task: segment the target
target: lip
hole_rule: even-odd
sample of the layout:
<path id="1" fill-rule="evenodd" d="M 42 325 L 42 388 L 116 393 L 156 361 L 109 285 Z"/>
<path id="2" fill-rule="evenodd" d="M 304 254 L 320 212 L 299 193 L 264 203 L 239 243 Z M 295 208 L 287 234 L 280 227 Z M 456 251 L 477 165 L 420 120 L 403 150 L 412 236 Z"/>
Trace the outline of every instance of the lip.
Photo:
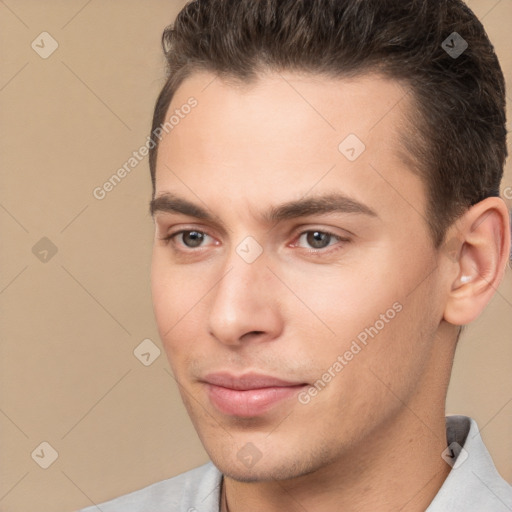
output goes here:
<path id="1" fill-rule="evenodd" d="M 253 373 L 237 376 L 223 372 L 209 374 L 203 380 L 206 386 L 209 400 L 219 411 L 227 415 L 247 418 L 261 415 L 286 400 L 295 396 L 301 388 L 308 385 L 306 383 L 287 381 L 267 375 Z"/>

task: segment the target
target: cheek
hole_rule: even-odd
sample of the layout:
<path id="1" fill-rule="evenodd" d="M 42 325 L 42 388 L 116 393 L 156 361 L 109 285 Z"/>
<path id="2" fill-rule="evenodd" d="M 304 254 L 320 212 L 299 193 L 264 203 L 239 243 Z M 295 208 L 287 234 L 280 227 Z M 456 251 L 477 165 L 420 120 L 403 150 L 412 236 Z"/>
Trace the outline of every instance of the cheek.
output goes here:
<path id="1" fill-rule="evenodd" d="M 173 317 L 175 313 L 175 308 L 176 298 L 175 300 L 176 289 L 171 285 L 173 280 L 172 275 L 169 271 L 169 267 L 164 264 L 165 259 L 158 249 L 155 248 L 153 252 L 151 270 L 151 291 L 153 308 L 161 339 L 165 342 L 165 334 L 173 325 Z"/>
<path id="2" fill-rule="evenodd" d="M 189 337 L 193 336 L 190 323 L 190 319 L 194 317 L 195 310 L 202 307 L 201 302 L 207 292 L 206 285 L 198 272 L 185 272 L 178 266 L 170 265 L 165 251 L 155 248 L 153 254 L 151 272 L 151 290 L 154 313 L 160 337 L 168 354 L 177 350 L 180 346 L 178 333 L 186 326 L 189 333 Z"/>
<path id="3" fill-rule="evenodd" d="M 308 411 L 311 417 L 317 417 L 322 424 L 322 428 L 341 438 L 354 439 L 365 429 L 371 429 L 396 413 L 414 394 L 429 359 L 427 338 L 419 339 L 410 315 L 416 313 L 406 305 L 395 314 L 393 318 L 383 325 L 374 321 L 380 319 L 366 309 L 365 315 L 372 320 L 365 323 L 361 314 L 356 321 L 351 317 L 347 323 L 357 323 L 351 330 L 356 335 L 339 336 L 332 342 L 321 349 L 310 352 L 316 363 L 315 387 L 319 390 L 305 407 L 304 412 Z M 343 326 L 341 321 L 338 325 L 341 331 Z M 365 327 L 360 329 L 361 322 Z"/>
<path id="4" fill-rule="evenodd" d="M 288 269 L 285 274 L 291 290 L 297 290 L 298 298 L 290 296 L 287 302 L 287 317 L 304 335 L 300 337 L 301 353 L 308 354 L 319 379 L 330 369 L 336 376 L 344 374 L 343 380 L 361 390 L 361 398 L 365 393 L 365 389 L 384 386 L 378 379 L 408 386 L 416 379 L 415 372 L 420 373 L 429 357 L 429 340 L 436 325 L 425 325 L 430 313 L 425 311 L 425 304 L 428 300 L 431 284 L 419 270 L 420 255 L 398 265 L 394 256 L 381 250 L 381 258 L 376 262 L 362 262 L 358 265 L 334 268 L 319 267 L 315 273 L 301 273 Z M 342 379 L 337 379 L 338 384 L 342 386 Z M 426 262 L 421 268 L 429 268 Z"/>
<path id="5" fill-rule="evenodd" d="M 352 404 L 361 404 L 362 409 L 367 409 L 367 414 L 373 417 L 375 411 L 388 412 L 399 406 L 403 402 L 407 403 L 417 391 L 431 364 L 434 347 L 434 340 L 437 324 L 431 320 L 432 312 L 424 310 L 431 294 L 431 284 L 427 280 L 410 295 L 391 294 L 373 314 L 363 328 L 353 339 L 346 354 L 351 359 L 343 369 L 345 381 L 349 386 Z M 388 302 L 399 296 L 399 301 L 394 301 L 390 309 Z M 345 393 L 347 389 L 342 389 L 339 396 Z M 357 355 L 352 355 L 352 351 L 357 351 Z M 354 350 L 354 343 L 358 348 Z M 346 403 L 339 406 L 346 407 Z"/>
<path id="6" fill-rule="evenodd" d="M 287 297 L 287 318 L 292 319 L 291 324 L 300 323 L 305 332 L 315 332 L 327 341 L 325 348 L 331 346 L 331 350 L 338 351 L 350 345 L 350 341 L 359 337 L 364 341 L 366 328 L 371 328 L 377 321 L 377 331 L 382 331 L 395 317 L 400 306 L 394 304 L 400 300 L 400 292 L 394 287 L 390 278 L 382 279 L 382 275 L 389 276 L 390 272 L 363 266 L 337 266 L 323 267 L 319 265 L 308 272 L 303 272 L 289 268 L 283 272 L 285 281 L 294 292 L 282 291 Z M 384 315 L 384 320 L 380 320 L 380 315 Z"/>

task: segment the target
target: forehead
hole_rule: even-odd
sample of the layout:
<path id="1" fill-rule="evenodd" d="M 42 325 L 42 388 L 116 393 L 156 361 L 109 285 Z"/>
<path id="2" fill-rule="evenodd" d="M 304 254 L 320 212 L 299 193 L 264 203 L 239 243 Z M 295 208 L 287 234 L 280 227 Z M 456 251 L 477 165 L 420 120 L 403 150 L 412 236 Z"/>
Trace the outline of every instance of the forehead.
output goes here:
<path id="1" fill-rule="evenodd" d="M 419 194 L 415 199 L 420 209 L 424 200 L 422 187 L 417 177 L 404 162 L 400 137 L 405 130 L 404 115 L 411 102 L 409 89 L 398 82 L 373 74 L 352 78 L 329 78 L 317 75 L 284 72 L 264 74 L 251 84 L 227 81 L 208 73 L 196 73 L 184 81 L 175 93 L 166 117 L 181 113 L 179 123 L 162 139 L 158 153 L 156 179 L 156 193 L 178 189 L 191 199 L 191 190 L 207 203 L 228 197 L 234 204 L 242 194 L 248 207 L 253 203 L 275 203 L 300 197 L 312 190 L 322 192 L 340 189 L 358 199 L 374 195 L 373 200 L 379 201 L 385 196 Z M 197 104 L 193 109 L 181 109 L 193 98 Z"/>
<path id="2" fill-rule="evenodd" d="M 197 99 L 198 107 L 194 109 L 194 114 L 200 113 L 200 124 L 216 124 L 218 129 L 207 138 L 201 137 L 200 142 L 211 142 L 212 146 L 224 136 L 233 137 L 232 130 L 242 130 L 241 135 L 259 135 L 264 140 L 275 139 L 278 133 L 283 135 L 282 130 L 293 135 L 307 132 L 310 140 L 314 142 L 327 138 L 326 143 L 336 142 L 346 133 L 354 133 L 366 141 L 371 142 L 385 134 L 390 141 L 398 136 L 404 123 L 404 111 L 408 108 L 411 94 L 409 86 L 376 74 L 368 74 L 350 78 L 330 78 L 320 75 L 287 72 L 262 74 L 255 80 L 248 83 L 232 79 L 225 80 L 212 74 L 203 72 L 194 74 L 184 81 L 176 92 L 169 107 L 167 118 L 175 111 L 180 109 L 193 96 Z M 197 133 L 198 123 L 194 122 L 195 115 L 178 130 L 174 130 L 175 135 L 185 135 L 188 126 Z M 289 138 L 289 147 L 294 142 Z M 253 146 L 259 141 L 253 140 Z"/>

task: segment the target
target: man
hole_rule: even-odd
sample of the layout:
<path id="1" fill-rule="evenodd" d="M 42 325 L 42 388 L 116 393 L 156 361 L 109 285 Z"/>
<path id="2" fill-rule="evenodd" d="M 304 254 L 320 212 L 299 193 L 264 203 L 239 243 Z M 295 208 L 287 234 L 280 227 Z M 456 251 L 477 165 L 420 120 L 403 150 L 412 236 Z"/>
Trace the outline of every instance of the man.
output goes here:
<path id="1" fill-rule="evenodd" d="M 150 207 L 156 226 L 151 288 L 159 331 L 186 408 L 213 463 L 87 510 L 122 511 L 272 512 L 277 511 L 512 511 L 512 489 L 498 474 L 471 418 L 459 416 L 445 418 L 445 399 L 455 348 L 462 327 L 475 319 L 490 301 L 504 274 L 510 243 L 507 207 L 498 195 L 506 150 L 504 79 L 483 27 L 470 10 L 459 0 L 414 0 L 403 2 L 377 0 L 197 0 L 188 4 L 162 38 L 171 73 L 158 99 L 154 115 L 150 161 L 154 192 Z"/>

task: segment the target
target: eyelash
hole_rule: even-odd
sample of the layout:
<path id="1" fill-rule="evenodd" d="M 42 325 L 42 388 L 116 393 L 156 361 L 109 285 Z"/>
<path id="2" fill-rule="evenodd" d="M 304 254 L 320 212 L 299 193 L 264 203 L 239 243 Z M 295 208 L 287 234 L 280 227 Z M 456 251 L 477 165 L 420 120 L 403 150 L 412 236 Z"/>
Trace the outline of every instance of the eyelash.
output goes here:
<path id="1" fill-rule="evenodd" d="M 348 243 L 350 240 L 327 230 L 314 229 L 310 229 L 299 232 L 297 236 L 294 239 L 298 241 L 304 235 L 309 233 L 318 232 L 329 236 L 337 240 L 338 243 Z M 159 238 L 165 245 L 169 245 L 174 238 L 184 233 L 196 232 L 207 236 L 211 236 L 203 231 L 192 229 L 184 229 Z M 310 249 L 303 248 L 308 254 L 315 255 L 323 255 L 340 249 L 340 247 L 336 247 L 336 244 L 332 244 L 333 249 L 329 249 L 331 245 L 319 249 L 309 248 Z M 173 249 L 178 252 L 197 252 L 202 249 L 202 247 L 192 248 L 185 246 L 185 250 L 174 248 Z"/>

